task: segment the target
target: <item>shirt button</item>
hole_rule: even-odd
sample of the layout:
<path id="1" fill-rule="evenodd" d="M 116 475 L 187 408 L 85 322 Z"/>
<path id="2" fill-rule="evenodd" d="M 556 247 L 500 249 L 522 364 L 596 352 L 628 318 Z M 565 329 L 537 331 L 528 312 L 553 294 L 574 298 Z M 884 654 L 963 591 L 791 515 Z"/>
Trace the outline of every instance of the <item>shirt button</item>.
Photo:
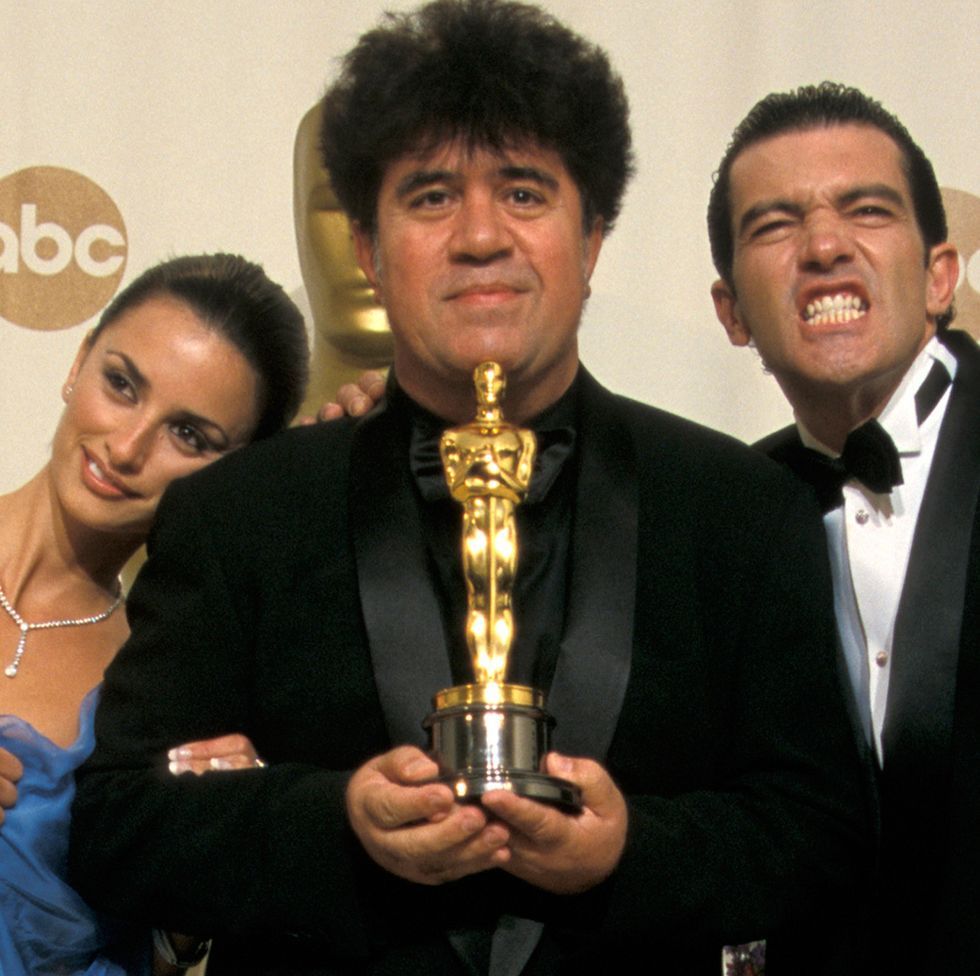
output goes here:
<path id="1" fill-rule="evenodd" d="M 855 517 L 858 524 L 863 526 L 869 521 L 870 517 L 869 513 L 865 509 L 861 509 L 856 513 Z"/>
<path id="2" fill-rule="evenodd" d="M 875 662 L 879 667 L 883 667 L 887 664 L 888 660 L 888 653 L 885 651 L 878 651 L 875 656 Z"/>

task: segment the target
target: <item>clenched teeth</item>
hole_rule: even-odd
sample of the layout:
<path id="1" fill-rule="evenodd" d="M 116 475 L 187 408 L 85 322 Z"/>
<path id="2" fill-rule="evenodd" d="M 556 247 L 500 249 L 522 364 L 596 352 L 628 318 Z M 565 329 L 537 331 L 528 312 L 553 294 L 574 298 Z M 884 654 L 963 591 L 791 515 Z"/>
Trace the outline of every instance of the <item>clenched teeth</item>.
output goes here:
<path id="1" fill-rule="evenodd" d="M 852 321 L 862 316 L 867 312 L 868 306 L 861 298 L 852 294 L 839 293 L 833 296 L 827 295 L 807 304 L 803 317 L 805 322 L 812 325 L 841 324 Z"/>

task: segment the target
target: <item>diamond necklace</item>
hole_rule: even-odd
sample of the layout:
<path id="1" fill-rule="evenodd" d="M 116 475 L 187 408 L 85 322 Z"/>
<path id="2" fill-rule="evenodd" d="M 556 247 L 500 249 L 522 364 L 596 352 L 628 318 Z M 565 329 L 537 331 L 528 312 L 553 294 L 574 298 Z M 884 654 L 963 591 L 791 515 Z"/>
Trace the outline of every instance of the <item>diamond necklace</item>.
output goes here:
<path id="1" fill-rule="evenodd" d="M 109 607 L 100 613 L 92 616 L 34 623 L 26 622 L 14 608 L 0 585 L 0 604 L 21 631 L 12 662 L 4 670 L 5 676 L 12 678 L 17 675 L 21 659 L 24 653 L 27 635 L 32 630 L 50 629 L 71 626 L 79 626 L 98 623 L 110 617 L 121 604 L 123 596 L 120 582 L 118 595 Z"/>

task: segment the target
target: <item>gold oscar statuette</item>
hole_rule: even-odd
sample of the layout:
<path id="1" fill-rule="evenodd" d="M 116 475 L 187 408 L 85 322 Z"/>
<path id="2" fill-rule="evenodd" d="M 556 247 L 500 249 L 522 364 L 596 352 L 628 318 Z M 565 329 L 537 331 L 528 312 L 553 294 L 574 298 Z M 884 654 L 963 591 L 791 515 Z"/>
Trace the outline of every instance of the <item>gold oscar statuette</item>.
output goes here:
<path id="1" fill-rule="evenodd" d="M 440 446 L 443 467 L 452 497 L 463 505 L 462 558 L 467 591 L 466 638 L 474 673 L 474 682 L 441 690 L 434 697 L 434 710 L 423 723 L 430 733 L 431 753 L 440 765 L 440 780 L 451 786 L 459 800 L 476 800 L 488 791 L 500 789 L 576 811 L 582 806 L 579 787 L 541 771 L 555 720 L 544 710 L 543 692 L 528 686 L 506 683 L 508 660 L 515 629 L 511 597 L 519 553 L 515 521 L 516 507 L 525 499 L 532 474 L 536 445 L 534 433 L 505 421 L 500 404 L 506 383 L 500 365 L 487 361 L 474 370 L 477 408 L 473 422 L 444 432 Z"/>

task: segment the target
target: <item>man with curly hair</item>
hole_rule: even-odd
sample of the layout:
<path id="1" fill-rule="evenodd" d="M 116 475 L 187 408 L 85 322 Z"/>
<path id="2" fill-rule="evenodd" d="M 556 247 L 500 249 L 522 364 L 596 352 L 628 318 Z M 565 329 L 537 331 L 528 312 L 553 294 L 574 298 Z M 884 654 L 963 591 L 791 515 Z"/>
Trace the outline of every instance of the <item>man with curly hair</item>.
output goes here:
<path id="1" fill-rule="evenodd" d="M 805 491 L 778 467 L 730 439 L 606 391 L 578 362 L 577 330 L 603 240 L 613 226 L 632 165 L 626 98 L 605 54 L 536 7 L 500 0 L 436 0 L 413 13 L 390 15 L 354 47 L 324 102 L 323 147 L 338 196 L 352 218 L 358 258 L 390 320 L 396 354 L 386 398 L 368 417 L 294 431 L 176 488 L 164 503 L 145 572 L 129 600 L 133 637 L 107 676 L 96 753 L 81 778 L 73 855 L 77 877 L 91 897 L 112 910 L 216 936 L 209 973 L 560 973 L 629 971 L 641 958 L 652 971 L 715 976 L 724 946 L 769 940 L 773 964 L 797 975 L 817 970 L 834 947 L 813 943 L 791 960 L 784 937 L 858 886 L 866 842 L 860 771 L 837 681 L 830 581 L 817 511 Z M 442 430 L 474 418 L 473 369 L 489 359 L 507 376 L 506 418 L 537 433 L 539 456 L 517 518 L 521 555 L 512 591 L 516 630 L 509 680 L 543 689 L 558 726 L 545 770 L 581 789 L 580 813 L 494 789 L 478 803 L 457 803 L 426 752 L 421 723 L 437 690 L 470 680 L 458 505 L 449 497 L 435 448 Z M 167 778 L 153 766 L 172 744 L 230 728 L 246 731 L 269 766 L 239 775 Z"/>

